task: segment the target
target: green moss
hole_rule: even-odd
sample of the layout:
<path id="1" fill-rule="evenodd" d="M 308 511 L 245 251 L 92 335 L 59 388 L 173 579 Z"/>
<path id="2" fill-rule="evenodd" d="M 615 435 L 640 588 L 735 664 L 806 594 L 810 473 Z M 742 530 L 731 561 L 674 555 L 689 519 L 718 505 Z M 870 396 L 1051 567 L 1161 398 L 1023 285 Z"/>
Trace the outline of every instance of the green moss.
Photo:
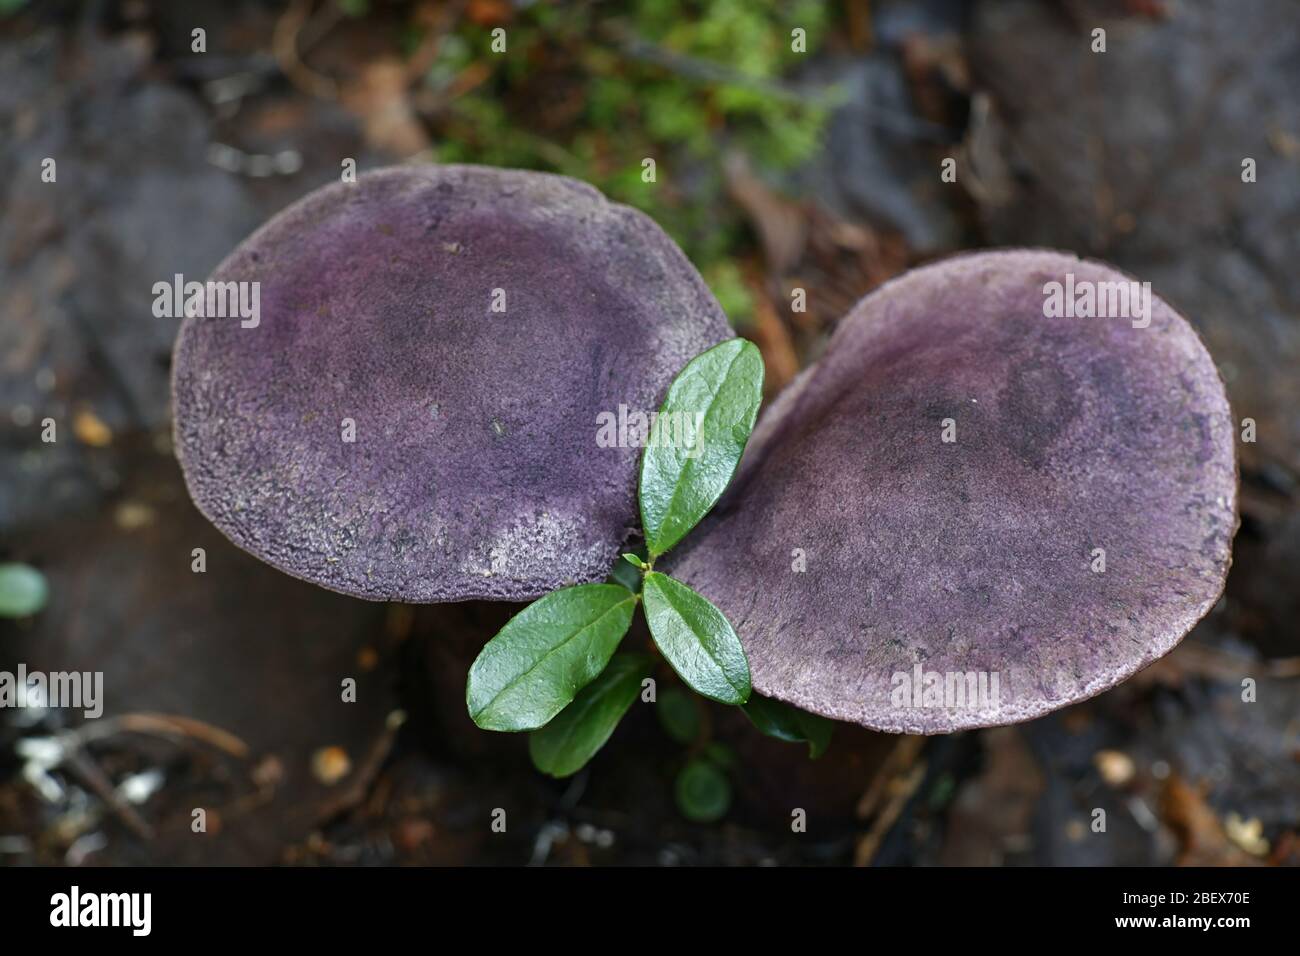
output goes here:
<path id="1" fill-rule="evenodd" d="M 578 177 L 654 217 L 685 250 L 707 278 L 734 322 L 743 324 L 752 312 L 752 300 L 733 262 L 752 242 L 738 211 L 726 196 L 721 160 L 732 148 L 747 154 L 755 165 L 786 169 L 808 158 L 816 149 L 831 103 L 795 92 L 783 78 L 805 55 L 791 51 L 791 29 L 805 29 L 809 51 L 815 50 L 830 26 L 822 3 L 769 0 L 718 0 L 698 4 L 682 0 L 626 0 L 616 3 L 560 5 L 537 3 L 519 12 L 507 26 L 508 53 L 502 56 L 491 53 L 491 29 L 465 22 L 442 42 L 426 81 L 430 87 L 443 91 L 476 62 L 494 67 L 487 80 L 453 100 L 438 120 L 438 159 L 546 170 Z M 642 160 L 655 159 L 656 182 L 642 181 Z"/>

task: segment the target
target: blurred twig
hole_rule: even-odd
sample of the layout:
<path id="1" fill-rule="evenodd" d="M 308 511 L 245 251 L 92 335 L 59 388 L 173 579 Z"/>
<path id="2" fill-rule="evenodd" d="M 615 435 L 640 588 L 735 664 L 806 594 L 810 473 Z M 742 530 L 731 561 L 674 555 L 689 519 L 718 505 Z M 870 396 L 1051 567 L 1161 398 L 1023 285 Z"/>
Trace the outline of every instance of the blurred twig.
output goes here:
<path id="1" fill-rule="evenodd" d="M 399 732 L 406 720 L 406 714 L 401 711 L 394 711 L 388 715 L 383 733 L 376 739 L 347 786 L 332 799 L 324 801 L 318 812 L 318 820 L 327 821 L 363 803 L 374 781 L 391 753 Z"/>
<path id="2" fill-rule="evenodd" d="M 246 759 L 250 750 L 243 740 L 229 732 L 196 719 L 182 716 L 151 713 L 124 714 L 115 721 L 117 728 L 123 731 L 162 736 L 175 739 L 190 738 L 204 742 L 238 759 Z"/>
<path id="3" fill-rule="evenodd" d="M 600 32 L 618 47 L 623 54 L 634 61 L 663 68 L 682 78 L 709 85 L 724 85 L 755 91 L 780 102 L 818 106 L 830 106 L 841 92 L 838 86 L 823 86 L 808 92 L 794 85 L 744 74 L 719 63 L 678 53 L 643 39 L 621 24 L 610 22 L 601 25 Z"/>
<path id="4" fill-rule="evenodd" d="M 424 8 L 421 12 L 429 22 L 429 27 L 421 39 L 419 45 L 407 61 L 407 75 L 410 83 L 416 83 L 428 73 L 437 59 L 443 40 L 453 31 L 465 8 L 465 0 L 456 0 L 447 4 L 435 13 L 430 12 L 432 7 Z"/>
<path id="5" fill-rule="evenodd" d="M 311 96 L 323 99 L 336 99 L 338 91 L 335 81 L 308 68 L 301 60 L 300 37 L 311 16 L 313 0 L 291 0 L 289 6 L 277 22 L 273 33 L 272 47 L 275 58 L 281 70 L 294 86 Z M 331 4 L 326 15 L 330 19 L 329 26 L 333 26 L 343 16 L 337 7 Z M 317 38 L 329 29 L 317 27 Z"/>
<path id="6" fill-rule="evenodd" d="M 867 833 L 859 839 L 855 848 L 854 863 L 858 866 L 868 866 L 874 858 L 884 837 L 897 821 L 904 808 L 924 779 L 927 763 L 918 759 L 925 743 L 925 737 L 909 735 L 900 737 L 857 805 L 857 816 L 862 819 L 875 818 Z"/>
<path id="7" fill-rule="evenodd" d="M 142 839 L 147 841 L 153 839 L 153 830 L 118 791 L 91 756 L 76 746 L 67 748 L 63 761 L 64 766 L 76 774 L 122 821 L 126 826 Z"/>

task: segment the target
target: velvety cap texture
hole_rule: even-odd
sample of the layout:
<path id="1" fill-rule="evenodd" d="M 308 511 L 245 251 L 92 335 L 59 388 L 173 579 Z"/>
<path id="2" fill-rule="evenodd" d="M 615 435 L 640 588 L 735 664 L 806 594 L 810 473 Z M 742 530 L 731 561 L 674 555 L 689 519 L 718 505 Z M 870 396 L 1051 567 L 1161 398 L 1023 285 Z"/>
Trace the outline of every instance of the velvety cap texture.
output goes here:
<path id="1" fill-rule="evenodd" d="M 410 166 L 383 170 L 319 190 L 282 212 L 236 249 L 210 279 L 219 283 L 257 283 L 258 322 L 206 313 L 185 318 L 175 347 L 173 382 L 176 446 L 191 496 L 205 515 L 242 548 L 295 576 L 356 597 L 414 602 L 533 598 L 562 585 L 604 579 L 636 520 L 637 447 L 599 447 L 598 415 L 656 409 L 673 377 L 693 356 L 733 334 L 715 299 L 682 253 L 650 219 L 579 182 L 553 175 L 469 166 Z"/>
<path id="2" fill-rule="evenodd" d="M 1139 283 L 1105 265 L 1050 251 L 1014 250 L 965 255 L 909 272 L 863 299 L 838 328 L 821 360 L 802 374 L 761 418 L 732 490 L 664 568 L 714 601 L 732 620 L 748 654 L 755 690 L 822 715 L 894 732 L 935 733 L 1025 720 L 1106 690 L 1169 651 L 1215 603 L 1223 590 L 1237 520 L 1233 421 L 1217 370 L 1191 327 L 1166 304 Z"/>

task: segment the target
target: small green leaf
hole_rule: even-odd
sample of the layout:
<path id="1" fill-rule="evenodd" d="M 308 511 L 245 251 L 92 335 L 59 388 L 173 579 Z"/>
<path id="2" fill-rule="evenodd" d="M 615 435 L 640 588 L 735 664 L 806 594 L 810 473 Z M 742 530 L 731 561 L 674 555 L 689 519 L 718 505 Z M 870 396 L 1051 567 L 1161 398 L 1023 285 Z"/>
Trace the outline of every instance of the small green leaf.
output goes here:
<path id="1" fill-rule="evenodd" d="M 702 755 L 722 770 L 729 772 L 734 771 L 738 766 L 739 761 L 735 752 L 725 744 L 717 741 L 712 741 L 702 750 Z"/>
<path id="2" fill-rule="evenodd" d="M 532 730 L 542 726 L 566 707 L 605 667 L 631 623 L 637 596 L 618 584 L 588 584 L 557 590 L 538 600 L 513 617 L 483 649 L 469 670 L 466 693 L 468 712 L 478 726 L 487 730 L 510 731 Z"/>
<path id="3" fill-rule="evenodd" d="M 677 742 L 684 745 L 692 743 L 698 737 L 701 723 L 697 700 L 678 687 L 670 687 L 663 690 L 658 696 L 655 706 L 655 712 L 660 724 L 668 735 Z"/>
<path id="4" fill-rule="evenodd" d="M 756 345 L 738 338 L 721 343 L 693 359 L 672 382 L 642 457 L 640 476 L 640 508 L 649 556 L 655 557 L 671 549 L 714 506 L 733 477 L 756 418 L 762 395 L 763 361 Z"/>
<path id="5" fill-rule="evenodd" d="M 644 577 L 643 595 L 647 621 L 656 645 L 686 684 L 702 695 L 726 704 L 742 704 L 750 697 L 750 675 L 747 660 L 737 635 L 724 615 L 706 599 L 688 587 L 659 572 L 651 572 Z"/>
<path id="6" fill-rule="evenodd" d="M 616 560 L 608 578 L 608 582 L 620 585 L 635 593 L 639 593 L 642 581 L 642 574 L 621 558 Z"/>
<path id="7" fill-rule="evenodd" d="M 42 573 L 29 565 L 18 563 L 0 564 L 0 617 L 16 618 L 29 616 L 37 613 L 45 606 L 48 596 L 48 589 L 46 581 Z"/>
<path id="8" fill-rule="evenodd" d="M 573 702 L 543 728 L 530 735 L 529 748 L 533 763 L 540 771 L 559 778 L 571 775 L 583 767 L 603 746 L 640 692 L 642 681 L 651 673 L 652 661 L 647 655 L 623 653 L 615 656 L 601 674 L 577 695 Z"/>
<path id="9" fill-rule="evenodd" d="M 824 718 L 793 707 L 775 699 L 755 695 L 742 707 L 745 713 L 756 727 L 766 735 L 789 742 L 808 742 L 810 758 L 815 759 L 825 752 L 830 742 L 835 723 Z"/>
<path id="10" fill-rule="evenodd" d="M 678 775 L 675 785 L 676 803 L 681 813 L 690 821 L 703 823 L 714 822 L 722 818 L 729 809 L 731 801 L 731 786 L 722 770 L 709 760 L 697 759 L 688 763 Z"/>
<path id="11" fill-rule="evenodd" d="M 625 553 L 621 556 L 624 560 L 638 569 L 644 570 L 648 567 L 637 555 L 630 553 Z"/>

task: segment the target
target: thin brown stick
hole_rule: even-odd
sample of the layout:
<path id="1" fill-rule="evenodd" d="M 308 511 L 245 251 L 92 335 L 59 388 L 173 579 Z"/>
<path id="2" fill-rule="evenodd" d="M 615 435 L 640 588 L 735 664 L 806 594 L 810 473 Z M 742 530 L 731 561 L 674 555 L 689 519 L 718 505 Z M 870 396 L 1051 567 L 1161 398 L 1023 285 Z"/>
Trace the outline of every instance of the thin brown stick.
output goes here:
<path id="1" fill-rule="evenodd" d="M 371 747 L 347 786 L 332 799 L 325 801 L 318 815 L 320 822 L 327 821 L 364 803 L 371 786 L 391 752 L 399 731 L 406 719 L 404 712 L 394 711 L 388 715 L 384 731 Z"/>
<path id="2" fill-rule="evenodd" d="M 869 819 L 881 803 L 887 788 L 895 778 L 911 767 L 924 745 L 926 739 L 922 736 L 909 735 L 899 737 L 856 807 L 856 813 L 859 819 Z"/>
<path id="3" fill-rule="evenodd" d="M 193 718 L 157 713 L 124 714 L 116 719 L 118 726 L 124 731 L 173 737 L 186 737 L 202 741 L 239 759 L 246 759 L 249 754 L 249 747 L 242 739 L 227 731 Z"/>
<path id="4" fill-rule="evenodd" d="M 311 14 L 312 0 L 292 0 L 285 12 L 276 23 L 272 40 L 272 52 L 281 70 L 293 85 L 309 95 L 328 100 L 337 99 L 337 85 L 334 80 L 310 69 L 300 59 L 299 37 Z"/>
<path id="5" fill-rule="evenodd" d="M 925 776 L 926 766 L 925 762 L 919 762 L 908 771 L 905 776 L 889 781 L 889 798 L 866 835 L 860 839 L 855 849 L 855 866 L 868 866 L 874 858 L 884 837 L 897 821 L 907 803 L 915 793 Z"/>

